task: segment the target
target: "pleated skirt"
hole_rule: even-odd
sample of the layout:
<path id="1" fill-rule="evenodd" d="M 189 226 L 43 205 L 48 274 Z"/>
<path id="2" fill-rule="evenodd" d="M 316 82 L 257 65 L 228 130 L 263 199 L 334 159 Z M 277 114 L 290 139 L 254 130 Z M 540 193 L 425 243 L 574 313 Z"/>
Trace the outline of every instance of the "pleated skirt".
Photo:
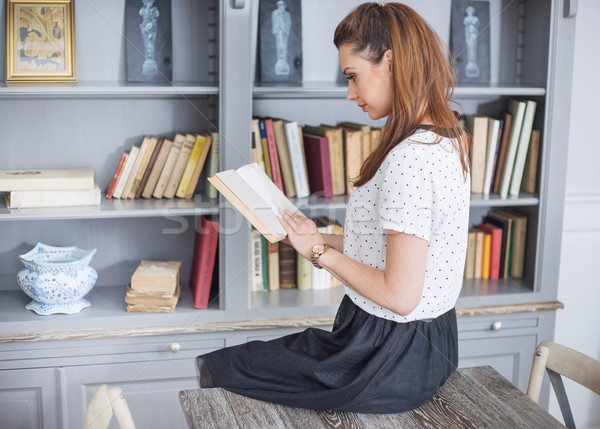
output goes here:
<path id="1" fill-rule="evenodd" d="M 434 319 L 398 323 L 369 314 L 354 304 L 349 297 L 345 295 L 338 310 L 332 331 L 314 328 L 269 341 L 253 341 L 237 346 L 226 348 L 197 357 L 201 388 L 219 387 L 249 397 L 274 403 L 312 409 L 375 413 L 395 413 L 408 411 L 420 406 L 433 396 L 457 367 L 458 357 L 456 313 L 454 309 Z"/>

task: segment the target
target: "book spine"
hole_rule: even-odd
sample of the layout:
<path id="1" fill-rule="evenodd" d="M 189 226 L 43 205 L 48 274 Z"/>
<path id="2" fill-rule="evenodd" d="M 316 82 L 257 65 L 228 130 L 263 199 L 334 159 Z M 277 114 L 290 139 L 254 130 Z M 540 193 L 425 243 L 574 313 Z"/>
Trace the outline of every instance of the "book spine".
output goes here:
<path id="1" fill-rule="evenodd" d="M 190 284 L 194 297 L 194 308 L 206 309 L 208 306 L 210 291 L 214 269 L 218 239 L 218 223 L 210 220 L 203 216 L 201 218 L 200 231 L 196 231 L 196 240 L 200 240 L 199 253 L 198 258 L 195 258 L 194 263 L 198 263 L 196 275 L 196 279 L 191 279 Z"/>
<path id="2" fill-rule="evenodd" d="M 302 198 L 309 196 L 310 192 L 309 191 L 307 175 L 304 158 L 303 149 L 301 146 L 297 122 L 289 122 L 285 124 L 285 128 L 291 164 L 297 197 Z"/>
<path id="3" fill-rule="evenodd" d="M 170 199 L 174 197 L 188 161 L 194 147 L 196 139 L 194 135 L 188 134 L 185 139 L 174 166 L 170 177 L 162 197 Z"/>
<path id="4" fill-rule="evenodd" d="M 503 198 L 507 197 L 514 165 L 515 157 L 517 150 L 518 142 L 522 126 L 525 109 L 525 103 L 512 99 L 509 102 L 509 111 L 513 116 L 512 122 L 506 153 L 499 191 L 500 196 Z"/>
<path id="5" fill-rule="evenodd" d="M 259 123 L 259 119 L 253 118 L 251 121 L 251 127 L 254 140 L 254 144 L 256 148 L 257 152 L 257 162 L 266 173 L 264 154 L 261 139 L 261 135 Z"/>
<path id="6" fill-rule="evenodd" d="M 269 242 L 267 246 L 268 248 L 268 268 L 269 286 L 269 290 L 279 290 L 279 242 Z"/>
<path id="7" fill-rule="evenodd" d="M 185 199 L 190 199 L 194 196 L 196 188 L 198 182 L 203 168 L 206 162 L 211 145 L 212 141 L 212 135 L 209 133 L 205 133 L 204 136 L 205 139 L 202 151 L 199 158 L 184 196 Z"/>
<path id="8" fill-rule="evenodd" d="M 497 163 L 495 169 L 495 173 L 493 189 L 493 193 L 499 193 L 501 179 L 505 161 L 506 152 L 506 148 L 508 144 L 508 138 L 512 125 L 512 114 L 504 111 L 503 116 L 504 121 L 502 135 Z"/>
<path id="9" fill-rule="evenodd" d="M 511 179 L 509 190 L 509 195 L 514 196 L 518 196 L 521 185 L 522 176 L 531 136 L 536 107 L 536 102 L 530 100 L 526 102 L 526 106 L 525 111 L 522 128 L 519 138 L 519 142 L 515 158 L 515 162 Z"/>
<path id="10" fill-rule="evenodd" d="M 331 163 L 330 158 L 329 143 L 328 139 L 322 139 L 320 144 L 321 158 L 322 163 L 321 166 L 323 173 L 323 187 L 324 197 L 327 198 L 333 197 L 333 187 L 331 171 Z"/>
<path id="11" fill-rule="evenodd" d="M 279 283 L 281 289 L 285 289 L 296 288 L 296 275 L 295 271 L 296 253 L 295 249 L 291 245 L 281 242 L 279 244 Z"/>
<path id="12" fill-rule="evenodd" d="M 142 195 L 150 176 L 162 147 L 164 140 L 161 136 L 157 141 L 151 157 L 149 160 L 148 164 L 141 181 L 135 196 L 136 199 L 141 198 Z"/>
<path id="13" fill-rule="evenodd" d="M 135 198 L 141 185 L 141 183 L 148 167 L 151 158 L 155 150 L 158 139 L 154 137 L 149 138 L 147 147 L 141 162 L 135 178 L 128 198 Z"/>
<path id="14" fill-rule="evenodd" d="M 60 207 L 101 205 L 101 191 L 97 183 L 94 188 L 90 189 L 74 190 L 59 190 L 37 191 L 11 191 L 7 196 L 7 207 L 12 209 L 27 208 Z"/>
<path id="15" fill-rule="evenodd" d="M 312 287 L 312 270 L 313 266 L 311 262 L 304 258 L 300 253 L 296 252 L 296 278 L 297 288 L 300 290 L 310 290 Z"/>
<path id="16" fill-rule="evenodd" d="M 122 196 L 127 181 L 139 152 L 139 146 L 135 145 L 130 150 L 128 158 L 121 174 L 118 180 L 112 197 L 118 199 Z"/>
<path id="17" fill-rule="evenodd" d="M 145 137 L 141 146 L 137 157 L 136 158 L 135 163 L 129 176 L 121 197 L 123 199 L 130 198 L 130 194 L 132 189 L 134 185 L 135 180 L 139 170 L 147 151 L 149 142 L 149 137 Z"/>
<path id="18" fill-rule="evenodd" d="M 488 118 L 487 148 L 486 155 L 485 175 L 483 185 L 483 195 L 489 195 L 492 185 L 494 163 L 496 155 L 496 150 L 498 143 L 498 134 L 500 125 L 500 121 L 492 118 Z"/>
<path id="19" fill-rule="evenodd" d="M 261 145 L 263 150 L 265 166 L 265 172 L 270 179 L 273 180 L 273 177 L 271 167 L 271 163 L 269 153 L 269 148 L 266 135 L 266 131 L 265 124 L 264 120 L 259 119 L 259 128 L 261 141 Z"/>
<path id="20" fill-rule="evenodd" d="M 284 193 L 284 190 L 277 150 L 277 146 L 274 133 L 273 127 L 273 123 L 272 119 L 265 119 L 265 128 L 267 140 L 269 155 L 271 167 L 272 179 L 276 186 Z"/>
<path id="21" fill-rule="evenodd" d="M 162 146 L 159 153 L 151 172 L 147 182 L 142 193 L 142 198 L 148 199 L 151 198 L 154 191 L 158 182 L 172 147 L 174 141 L 164 138 L 162 144 Z"/>
<path id="22" fill-rule="evenodd" d="M 343 195 L 346 191 L 346 181 L 344 165 L 344 148 L 343 137 L 341 128 L 335 128 L 328 132 L 329 149 L 330 157 L 330 163 L 332 182 L 332 191 L 334 195 Z M 369 135 L 366 138 L 370 140 Z"/>
<path id="23" fill-rule="evenodd" d="M 175 196 L 179 198 L 184 198 L 193 176 L 205 143 L 206 138 L 202 135 L 197 135 L 188 160 L 186 164 L 176 191 Z"/>
<path id="24" fill-rule="evenodd" d="M 153 193 L 154 197 L 159 199 L 163 197 L 165 191 L 170 178 L 182 148 L 185 137 L 180 134 L 176 134 L 170 151 Z"/>
<path id="25" fill-rule="evenodd" d="M 251 249 L 252 255 L 251 266 L 251 291 L 254 292 L 262 291 L 263 289 L 262 254 L 261 234 L 254 228 L 251 233 Z"/>
<path id="26" fill-rule="evenodd" d="M 521 190 L 528 193 L 535 193 L 536 191 L 537 169 L 539 153 L 540 137 L 540 130 L 532 130 L 531 138 L 522 181 Z"/>
<path id="27" fill-rule="evenodd" d="M 111 181 L 107 187 L 105 194 L 106 194 L 106 198 L 111 198 L 116 186 L 119 177 L 122 171 L 128 157 L 128 153 L 126 152 L 122 154 L 122 155 L 119 163 Z"/>
<path id="28" fill-rule="evenodd" d="M 273 128 L 282 177 L 282 180 L 286 196 L 289 198 L 297 196 L 294 182 L 290 156 L 288 149 L 288 145 L 284 129 L 282 120 L 273 120 Z"/>
<path id="29" fill-rule="evenodd" d="M 219 154 L 220 150 L 219 145 L 219 136 L 218 132 L 212 132 L 212 140 L 209 158 L 207 166 L 207 170 L 206 177 L 211 177 L 219 171 Z M 212 199 L 217 198 L 218 194 L 217 189 L 206 179 L 205 188 L 205 192 L 207 197 Z"/>

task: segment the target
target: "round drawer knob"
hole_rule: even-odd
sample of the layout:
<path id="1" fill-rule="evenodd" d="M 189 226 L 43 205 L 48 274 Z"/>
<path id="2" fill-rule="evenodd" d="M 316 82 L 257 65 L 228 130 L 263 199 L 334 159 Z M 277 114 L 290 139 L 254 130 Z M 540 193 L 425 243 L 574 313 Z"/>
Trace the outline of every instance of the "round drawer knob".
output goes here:
<path id="1" fill-rule="evenodd" d="M 500 331 L 502 327 L 502 323 L 501 321 L 497 321 L 493 323 L 491 327 L 492 330 L 498 332 L 496 331 Z"/>
<path id="2" fill-rule="evenodd" d="M 179 343 L 174 342 L 169 345 L 169 349 L 172 353 L 176 353 L 180 351 L 181 349 L 181 347 Z"/>

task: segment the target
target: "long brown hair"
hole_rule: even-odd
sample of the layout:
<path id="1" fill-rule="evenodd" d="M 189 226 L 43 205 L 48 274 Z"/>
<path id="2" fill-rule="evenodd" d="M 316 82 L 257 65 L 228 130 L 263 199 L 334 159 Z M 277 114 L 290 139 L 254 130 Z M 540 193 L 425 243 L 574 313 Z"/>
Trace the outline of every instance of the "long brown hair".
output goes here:
<path id="1" fill-rule="evenodd" d="M 455 83 L 453 70 L 448 61 L 448 51 L 433 29 L 411 7 L 398 3 L 366 3 L 358 6 L 339 23 L 334 33 L 334 43 L 338 49 L 343 45 L 349 46 L 354 54 L 359 55 L 375 64 L 379 64 L 387 50 L 392 51 L 392 106 L 383 130 L 380 143 L 362 165 L 359 176 L 354 182 L 355 187 L 361 186 L 372 178 L 392 148 L 405 139 L 428 117 L 434 122 L 434 131 L 454 137 L 456 148 L 459 152 L 465 179 L 470 168 L 470 144 L 457 115 L 449 106 Z"/>

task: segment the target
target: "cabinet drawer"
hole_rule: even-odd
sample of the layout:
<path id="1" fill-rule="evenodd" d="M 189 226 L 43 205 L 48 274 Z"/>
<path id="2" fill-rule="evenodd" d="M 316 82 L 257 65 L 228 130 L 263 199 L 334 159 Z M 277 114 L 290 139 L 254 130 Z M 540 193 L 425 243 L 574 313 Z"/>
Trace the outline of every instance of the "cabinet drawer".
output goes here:
<path id="1" fill-rule="evenodd" d="M 458 318 L 458 329 L 459 339 L 476 338 L 490 338 L 511 335 L 521 332 L 528 332 L 535 331 L 539 326 L 539 316 L 534 314 L 526 314 L 521 313 L 517 314 L 482 316 L 466 316 Z"/>

